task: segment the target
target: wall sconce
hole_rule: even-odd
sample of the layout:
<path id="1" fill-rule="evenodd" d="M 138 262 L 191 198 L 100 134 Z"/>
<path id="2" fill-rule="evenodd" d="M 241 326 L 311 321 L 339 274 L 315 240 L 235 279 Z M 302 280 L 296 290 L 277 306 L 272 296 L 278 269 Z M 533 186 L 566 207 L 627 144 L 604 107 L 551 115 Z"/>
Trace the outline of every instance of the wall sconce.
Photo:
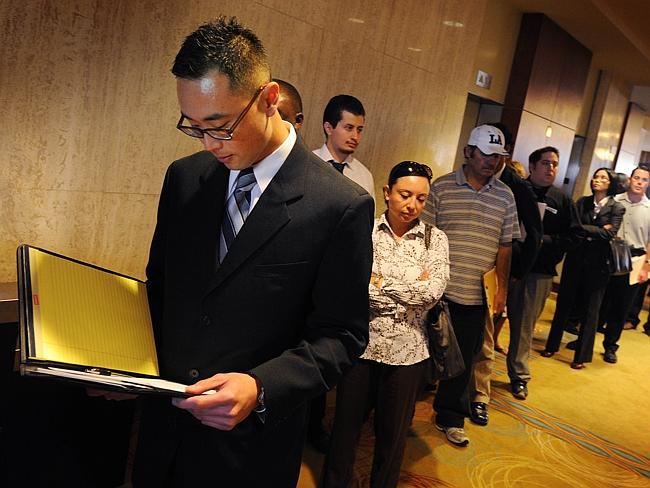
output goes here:
<path id="1" fill-rule="evenodd" d="M 545 132 L 545 136 L 548 138 L 552 137 L 553 130 L 551 126 L 550 125 L 546 128 Z"/>
<path id="2" fill-rule="evenodd" d="M 608 161 L 613 162 L 615 158 L 617 150 L 617 146 L 613 145 L 609 148 L 607 160 L 610 160 Z"/>

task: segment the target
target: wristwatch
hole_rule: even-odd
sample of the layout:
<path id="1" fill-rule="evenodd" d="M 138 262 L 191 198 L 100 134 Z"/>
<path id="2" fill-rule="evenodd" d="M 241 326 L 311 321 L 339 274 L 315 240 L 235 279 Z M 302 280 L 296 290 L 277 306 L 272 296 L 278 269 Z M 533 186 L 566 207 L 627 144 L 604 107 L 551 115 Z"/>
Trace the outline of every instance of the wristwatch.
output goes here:
<path id="1" fill-rule="evenodd" d="M 264 386 L 258 377 L 251 372 L 247 372 L 248 375 L 252 377 L 255 381 L 259 389 L 259 393 L 257 399 L 258 405 L 252 410 L 262 418 L 266 411 L 265 396 L 265 390 Z"/>
<path id="2" fill-rule="evenodd" d="M 260 386 L 260 392 L 257 399 L 258 401 L 258 405 L 253 411 L 258 414 L 262 414 L 266 412 L 265 397 L 265 390 L 264 386 L 260 384 L 258 379 L 258 383 Z"/>

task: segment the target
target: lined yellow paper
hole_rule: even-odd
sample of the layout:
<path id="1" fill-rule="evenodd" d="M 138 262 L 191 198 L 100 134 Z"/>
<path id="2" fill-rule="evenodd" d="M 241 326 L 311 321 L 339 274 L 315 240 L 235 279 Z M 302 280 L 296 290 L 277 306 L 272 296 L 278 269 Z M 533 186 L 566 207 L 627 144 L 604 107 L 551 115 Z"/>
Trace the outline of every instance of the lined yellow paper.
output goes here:
<path id="1" fill-rule="evenodd" d="M 35 359 L 48 360 L 155 376 L 159 376 L 155 345 L 144 283 L 90 267 L 34 249 L 29 247 L 29 270 L 31 279 L 34 319 Z"/>

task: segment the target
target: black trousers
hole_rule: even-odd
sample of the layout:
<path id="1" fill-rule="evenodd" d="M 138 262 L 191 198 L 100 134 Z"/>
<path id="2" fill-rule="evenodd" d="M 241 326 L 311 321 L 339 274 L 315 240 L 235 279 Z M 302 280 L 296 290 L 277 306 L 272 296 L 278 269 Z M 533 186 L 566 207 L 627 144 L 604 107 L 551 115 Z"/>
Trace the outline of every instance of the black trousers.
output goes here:
<path id="1" fill-rule="evenodd" d="M 567 259 L 563 268 L 560 287 L 557 299 L 557 305 L 547 340 L 545 350 L 557 353 L 559 349 L 564 329 L 577 305 L 581 308 L 583 313 L 574 356 L 574 363 L 584 363 L 592 361 L 595 338 L 601 304 L 610 277 L 604 274 L 600 275 L 585 267 L 583 262 L 576 260 L 571 261 Z"/>
<path id="2" fill-rule="evenodd" d="M 327 488 L 347 488 L 351 481 L 360 432 L 367 414 L 373 407 L 375 411 L 374 419 L 375 443 L 370 483 L 371 487 L 384 488 L 397 487 L 403 457 L 407 431 L 413 415 L 416 396 L 421 386 L 428 360 L 406 366 L 388 365 L 366 360 L 361 360 L 343 376 L 337 387 L 336 413 L 332 432 L 330 449 L 325 461 L 322 487 Z"/>
<path id="3" fill-rule="evenodd" d="M 605 310 L 605 320 L 607 324 L 605 331 L 603 345 L 606 350 L 610 349 L 616 351 L 619 347 L 617 343 L 620 338 L 626 318 L 638 291 L 639 284 L 629 285 L 629 273 L 622 276 L 612 276 L 608 285 L 606 295 L 608 304 Z"/>
<path id="4" fill-rule="evenodd" d="M 448 301 L 451 318 L 457 341 L 466 366 L 465 371 L 460 375 L 452 379 L 440 382 L 433 405 L 436 415 L 436 423 L 441 426 L 450 427 L 464 427 L 464 417 L 469 416 L 469 407 L 468 390 L 473 368 L 473 361 L 483 344 L 486 315 L 486 305 L 464 305 Z"/>
<path id="5" fill-rule="evenodd" d="M 310 410 L 308 424 L 308 436 L 318 434 L 323 428 L 323 421 L 326 409 L 326 393 L 313 398 L 310 404 Z"/>
<path id="6" fill-rule="evenodd" d="M 649 282 L 647 281 L 640 284 L 636 294 L 632 305 L 630 310 L 627 315 L 626 322 L 631 322 L 635 327 L 640 323 L 639 315 L 642 309 L 645 297 L 648 290 L 648 286 Z"/>

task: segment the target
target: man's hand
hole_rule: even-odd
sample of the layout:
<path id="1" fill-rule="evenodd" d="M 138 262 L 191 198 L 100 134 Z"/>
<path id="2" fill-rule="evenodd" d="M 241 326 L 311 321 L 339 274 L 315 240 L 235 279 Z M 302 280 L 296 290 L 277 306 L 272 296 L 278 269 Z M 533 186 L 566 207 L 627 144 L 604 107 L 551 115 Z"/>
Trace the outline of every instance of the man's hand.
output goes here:
<path id="1" fill-rule="evenodd" d="M 86 392 L 88 396 L 93 397 L 103 397 L 108 400 L 115 400 L 119 401 L 126 400 L 132 400 L 138 398 L 138 395 L 133 394 L 116 392 L 112 391 L 98 389 L 92 388 L 86 388 Z"/>
<path id="2" fill-rule="evenodd" d="M 504 312 L 506 304 L 506 291 L 499 288 L 495 295 L 494 302 L 493 307 L 494 305 L 493 315 L 500 315 Z"/>
<path id="3" fill-rule="evenodd" d="M 205 425 L 221 430 L 231 430 L 238 424 L 249 416 L 258 403 L 258 386 L 256 380 L 248 374 L 236 373 L 226 373 L 215 375 L 186 388 L 186 394 L 196 395 L 186 399 L 176 398 L 172 399 L 173 406 L 187 410 Z M 214 389 L 214 393 L 202 394 Z"/>
<path id="4" fill-rule="evenodd" d="M 638 275 L 638 279 L 639 283 L 642 283 L 648 280 L 648 270 L 644 269 L 641 269 Z"/>

